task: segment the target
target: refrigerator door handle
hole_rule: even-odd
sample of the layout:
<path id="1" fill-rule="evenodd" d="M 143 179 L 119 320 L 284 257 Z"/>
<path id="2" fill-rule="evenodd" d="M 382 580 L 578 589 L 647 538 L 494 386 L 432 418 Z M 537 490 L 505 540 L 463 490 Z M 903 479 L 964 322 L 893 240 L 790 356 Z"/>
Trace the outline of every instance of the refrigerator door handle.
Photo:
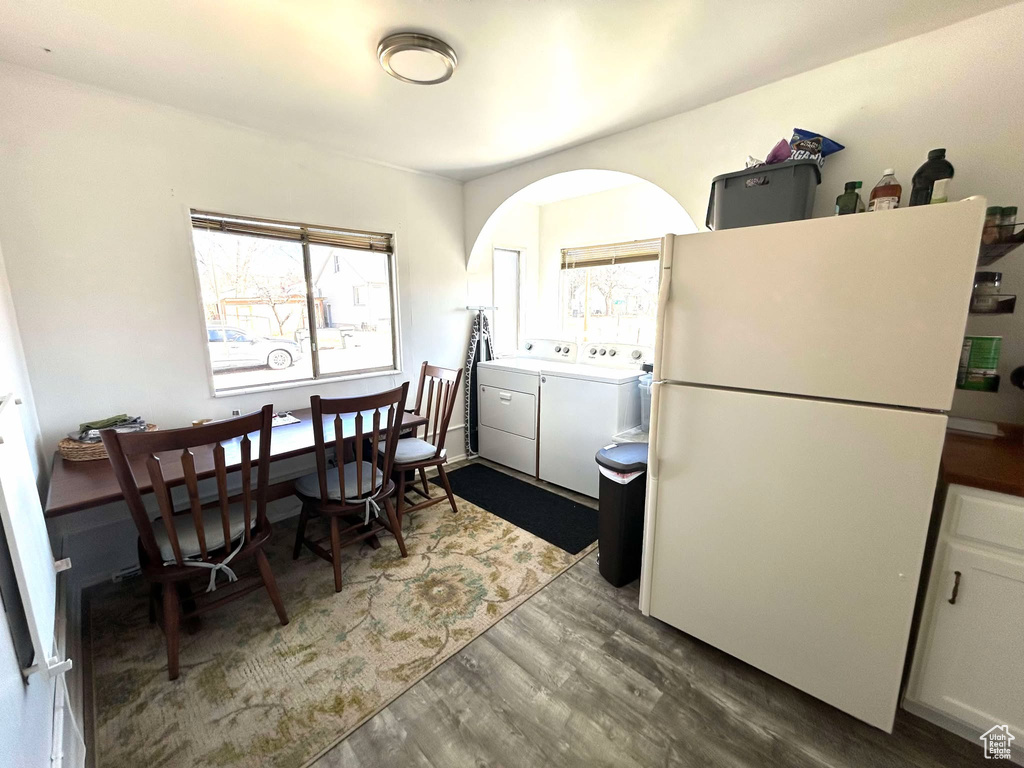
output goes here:
<path id="1" fill-rule="evenodd" d="M 654 344 L 653 379 L 657 382 L 661 377 L 661 363 L 664 345 L 665 319 L 670 296 L 671 274 L 673 258 L 675 234 L 666 234 L 661 240 L 660 279 L 656 323 L 656 332 Z"/>
<path id="2" fill-rule="evenodd" d="M 658 420 L 663 382 L 655 380 L 651 388 L 651 414 L 649 434 L 648 460 L 642 557 L 640 583 L 640 610 L 644 616 L 650 616 L 651 586 L 651 579 L 653 567 L 654 544 L 656 532 L 656 513 L 658 501 L 658 478 L 659 470 L 658 447 Z"/>
<path id="3" fill-rule="evenodd" d="M 654 348 L 654 360 L 648 456 L 648 473 L 647 477 L 642 561 L 640 583 L 640 610 L 645 615 L 650 616 L 651 583 L 658 490 L 658 420 L 661 383 L 660 378 L 665 329 L 665 318 L 670 295 L 675 235 L 670 233 L 662 237 L 660 249 L 660 277 Z"/>

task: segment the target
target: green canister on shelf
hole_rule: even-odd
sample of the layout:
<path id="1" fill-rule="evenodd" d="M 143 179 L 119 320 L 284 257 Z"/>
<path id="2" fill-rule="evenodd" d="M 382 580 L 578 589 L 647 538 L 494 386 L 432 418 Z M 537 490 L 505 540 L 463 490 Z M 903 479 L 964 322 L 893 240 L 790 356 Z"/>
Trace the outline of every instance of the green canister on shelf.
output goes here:
<path id="1" fill-rule="evenodd" d="M 997 392 L 999 385 L 999 378 L 997 371 L 1001 348 L 1002 336 L 966 336 L 964 340 L 958 371 L 956 385 L 958 389 L 987 392 Z"/>

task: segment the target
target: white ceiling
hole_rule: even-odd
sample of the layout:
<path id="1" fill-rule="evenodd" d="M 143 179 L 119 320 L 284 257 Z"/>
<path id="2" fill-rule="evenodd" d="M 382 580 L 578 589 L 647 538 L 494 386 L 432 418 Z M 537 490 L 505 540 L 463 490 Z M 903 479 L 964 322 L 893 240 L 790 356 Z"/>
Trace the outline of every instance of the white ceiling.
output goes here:
<path id="1" fill-rule="evenodd" d="M 16 64 L 408 168 L 468 179 L 587 140 L 633 127 L 1007 4 L 1010 0 L 943 2 L 923 0 L 521 0 L 1 0 L 0 5 L 0 59 Z M 386 76 L 376 61 L 376 45 L 384 35 L 398 31 L 422 31 L 441 37 L 456 49 L 460 65 L 450 82 L 437 86 L 412 86 Z"/>

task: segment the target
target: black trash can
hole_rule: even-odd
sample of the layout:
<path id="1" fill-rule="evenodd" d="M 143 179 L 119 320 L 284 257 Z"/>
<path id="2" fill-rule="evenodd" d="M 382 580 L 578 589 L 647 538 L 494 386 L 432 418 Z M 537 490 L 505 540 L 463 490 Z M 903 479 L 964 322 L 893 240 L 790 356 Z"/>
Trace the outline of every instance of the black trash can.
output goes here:
<path id="1" fill-rule="evenodd" d="M 597 464 L 602 468 L 599 487 L 599 571 L 606 580 L 616 587 L 621 587 L 637 579 L 640 575 L 644 518 L 646 477 L 648 450 L 648 443 L 620 443 L 602 448 L 596 455 Z"/>

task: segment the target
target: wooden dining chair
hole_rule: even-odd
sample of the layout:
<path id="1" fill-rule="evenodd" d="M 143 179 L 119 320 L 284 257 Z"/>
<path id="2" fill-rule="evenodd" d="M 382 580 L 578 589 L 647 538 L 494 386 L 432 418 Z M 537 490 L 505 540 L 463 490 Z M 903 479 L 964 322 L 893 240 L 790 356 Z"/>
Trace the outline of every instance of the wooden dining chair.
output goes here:
<path id="1" fill-rule="evenodd" d="M 265 586 L 282 625 L 289 621 L 270 566 L 263 549 L 272 532 L 266 514 L 273 407 L 267 404 L 260 412 L 201 426 L 144 433 L 119 433 L 109 428 L 100 434 L 139 535 L 138 543 L 141 572 L 151 585 L 151 599 L 162 601 L 162 623 L 166 637 L 169 680 L 179 676 L 179 628 L 183 620 L 224 604 Z M 215 593 L 219 573 L 230 582 L 239 581 L 232 567 L 249 556 L 255 559 L 261 579 L 246 580 L 225 594 L 195 606 L 187 582 L 203 572 L 208 573 L 207 593 Z M 197 465 L 211 461 L 216 481 L 216 500 L 203 504 L 199 494 Z M 151 520 L 143 502 L 136 473 L 144 470 L 151 482 L 161 516 Z M 189 507 L 176 514 L 170 491 L 179 461 Z M 228 451 L 239 456 L 241 493 L 228 494 Z M 258 431 L 258 457 L 256 487 L 252 487 L 252 442 L 249 435 Z M 181 593 L 187 596 L 187 610 L 183 610 Z"/>
<path id="2" fill-rule="evenodd" d="M 409 412 L 425 416 L 423 438 L 418 438 L 414 429 L 412 436 L 399 439 L 395 455 L 393 473 L 397 487 L 397 511 L 400 525 L 405 515 L 442 501 L 444 497 L 431 497 L 426 475 L 426 469 L 436 468 L 452 511 L 457 513 L 455 499 L 444 466 L 447 460 L 445 441 L 454 407 L 458 398 L 463 369 L 450 369 L 432 365 L 425 361 L 421 367 L 415 407 Z M 407 507 L 405 496 L 408 491 L 413 491 L 423 497 L 422 501 Z M 422 491 L 415 487 L 415 475 L 417 471 L 422 482 Z"/>
<path id="3" fill-rule="evenodd" d="M 403 559 L 408 554 L 391 497 L 395 491 L 391 470 L 403 418 L 408 389 L 407 381 L 402 386 L 382 393 L 346 398 L 326 399 L 316 395 L 311 398 L 312 421 L 314 429 L 316 472 L 295 480 L 295 492 L 303 503 L 292 557 L 298 559 L 303 545 L 333 565 L 336 593 L 342 590 L 341 548 L 364 539 L 376 540 L 376 535 L 387 528 L 395 536 Z M 315 540 L 306 537 L 306 527 L 309 517 L 326 516 L 330 529 L 330 551 L 321 546 L 326 538 Z M 331 415 L 337 467 L 329 467 L 324 417 Z M 382 502 L 386 513 L 386 522 L 379 516 Z M 353 460 L 346 461 L 346 450 L 350 446 Z M 376 447 L 384 445 L 378 464 Z"/>

